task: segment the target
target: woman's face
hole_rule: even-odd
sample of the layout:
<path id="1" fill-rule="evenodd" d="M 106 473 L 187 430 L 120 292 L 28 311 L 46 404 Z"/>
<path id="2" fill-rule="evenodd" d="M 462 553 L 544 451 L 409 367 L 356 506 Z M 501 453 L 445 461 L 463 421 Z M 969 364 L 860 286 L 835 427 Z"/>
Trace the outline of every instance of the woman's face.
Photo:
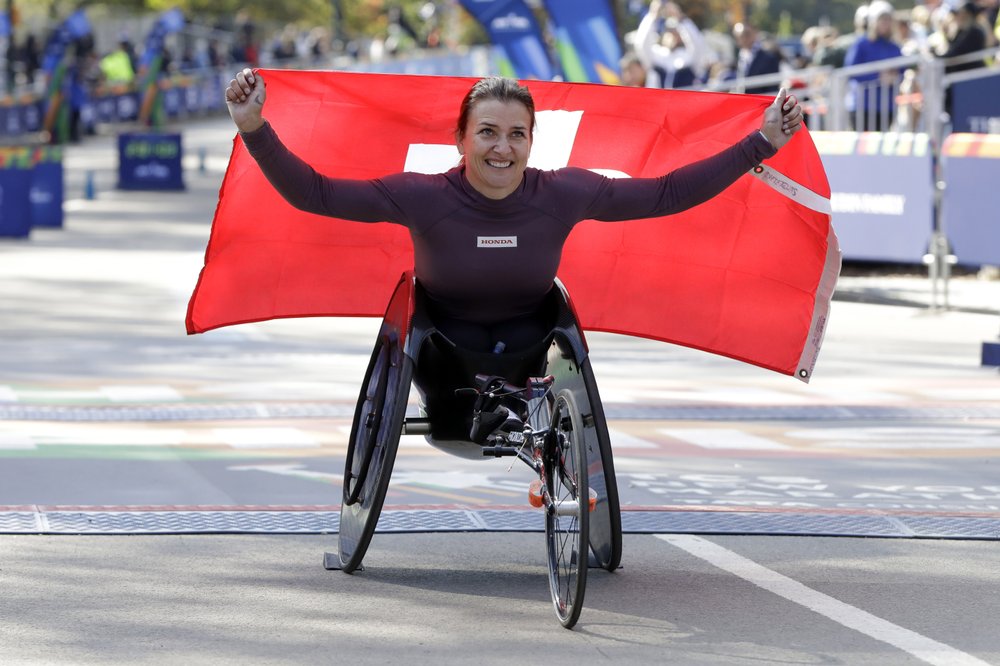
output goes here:
<path id="1" fill-rule="evenodd" d="M 504 102 L 493 99 L 486 99 L 477 103 L 470 111 L 464 134 L 458 141 L 459 152 L 464 156 L 467 177 L 471 185 L 481 194 L 492 199 L 502 199 L 512 193 L 521 183 L 532 145 L 531 117 L 527 108 L 519 102 Z"/>

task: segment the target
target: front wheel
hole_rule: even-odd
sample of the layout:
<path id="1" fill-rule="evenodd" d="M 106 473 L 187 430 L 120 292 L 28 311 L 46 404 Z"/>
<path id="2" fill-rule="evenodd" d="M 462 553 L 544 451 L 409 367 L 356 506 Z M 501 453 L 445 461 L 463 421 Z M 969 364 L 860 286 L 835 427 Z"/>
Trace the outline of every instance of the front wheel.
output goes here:
<path id="1" fill-rule="evenodd" d="M 545 509 L 545 527 L 550 591 L 557 616 L 564 627 L 572 628 L 580 617 L 584 598 L 588 565 L 588 541 L 590 501 L 583 422 L 571 391 L 564 390 L 557 395 L 553 405 L 550 436 L 545 448 L 544 463 L 544 481 L 549 501 Z"/>
<path id="2" fill-rule="evenodd" d="M 388 336 L 380 335 L 372 355 L 356 408 L 346 459 L 338 540 L 341 569 L 349 574 L 360 566 L 375 530 L 387 491 L 405 416 L 413 366 L 412 362 L 397 343 Z"/>

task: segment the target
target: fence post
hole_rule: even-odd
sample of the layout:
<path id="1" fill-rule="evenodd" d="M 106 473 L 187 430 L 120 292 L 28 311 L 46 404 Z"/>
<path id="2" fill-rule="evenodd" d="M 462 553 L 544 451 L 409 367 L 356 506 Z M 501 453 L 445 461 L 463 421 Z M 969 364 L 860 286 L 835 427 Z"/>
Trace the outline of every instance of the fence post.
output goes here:
<path id="1" fill-rule="evenodd" d="M 831 126 L 827 130 L 834 131 L 844 131 L 848 129 L 847 125 L 845 104 L 846 94 L 846 85 L 847 79 L 841 72 L 834 70 L 830 76 L 829 105 Z"/>

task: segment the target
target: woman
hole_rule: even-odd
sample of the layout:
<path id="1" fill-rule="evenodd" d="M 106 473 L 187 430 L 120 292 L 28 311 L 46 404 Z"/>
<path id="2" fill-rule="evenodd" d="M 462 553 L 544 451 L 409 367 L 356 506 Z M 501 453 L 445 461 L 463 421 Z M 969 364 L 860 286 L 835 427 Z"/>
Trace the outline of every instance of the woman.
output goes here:
<path id="1" fill-rule="evenodd" d="M 685 210 L 717 194 L 788 142 L 801 127 L 802 112 L 796 100 L 781 91 L 765 112 L 761 128 L 719 154 L 657 178 L 611 179 L 574 166 L 548 172 L 527 167 L 535 125 L 535 106 L 528 89 L 509 79 L 490 77 L 477 82 L 462 101 L 455 137 L 462 163 L 444 174 L 399 173 L 368 181 L 327 178 L 287 150 L 262 115 L 267 92 L 261 75 L 247 68 L 236 75 L 225 91 L 229 110 L 247 148 L 276 190 L 293 205 L 305 211 L 361 222 L 387 221 L 407 226 L 414 243 L 416 275 L 430 299 L 436 326 L 457 345 L 475 351 L 491 351 L 501 343 L 509 352 L 524 349 L 541 340 L 548 331 L 539 311 L 556 275 L 563 244 L 575 224 L 584 219 L 611 221 L 656 217 Z"/>
<path id="2" fill-rule="evenodd" d="M 846 109 L 851 112 L 854 128 L 859 131 L 889 131 L 895 115 L 895 92 L 900 79 L 900 70 L 893 68 L 851 76 Z M 867 32 L 856 40 L 845 56 L 844 66 L 848 67 L 901 57 L 901 48 L 893 40 L 894 23 L 892 5 L 882 0 L 875 0 L 869 6 L 867 16 Z"/>

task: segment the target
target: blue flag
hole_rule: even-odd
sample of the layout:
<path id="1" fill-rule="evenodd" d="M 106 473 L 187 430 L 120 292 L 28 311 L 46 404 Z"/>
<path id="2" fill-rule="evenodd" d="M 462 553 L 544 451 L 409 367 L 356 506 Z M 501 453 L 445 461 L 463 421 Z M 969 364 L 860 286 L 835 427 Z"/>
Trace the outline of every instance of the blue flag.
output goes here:
<path id="1" fill-rule="evenodd" d="M 463 7 L 478 21 L 483 25 L 493 43 L 500 48 L 508 60 L 514 76 L 523 79 L 551 80 L 561 76 L 561 72 L 552 63 L 547 50 L 538 24 L 534 16 L 523 0 L 460 0 Z"/>
<path id="2" fill-rule="evenodd" d="M 47 75 L 51 75 L 62 61 L 65 51 L 72 42 L 91 33 L 91 27 L 84 10 L 80 8 L 68 17 L 53 34 L 46 46 L 42 66 Z"/>
<path id="3" fill-rule="evenodd" d="M 597 82 L 609 84 L 619 84 L 619 63 L 622 53 L 617 37 L 613 16 L 607 0 L 545 0 L 544 4 L 551 19 L 554 28 L 558 52 L 567 80 L 577 82 Z"/>
<path id="4" fill-rule="evenodd" d="M 179 8 L 174 8 L 161 14 L 158 18 L 146 39 L 145 47 L 139 63 L 140 67 L 149 67 L 155 58 L 161 54 L 166 36 L 171 33 L 180 31 L 185 26 L 185 17 Z"/>

